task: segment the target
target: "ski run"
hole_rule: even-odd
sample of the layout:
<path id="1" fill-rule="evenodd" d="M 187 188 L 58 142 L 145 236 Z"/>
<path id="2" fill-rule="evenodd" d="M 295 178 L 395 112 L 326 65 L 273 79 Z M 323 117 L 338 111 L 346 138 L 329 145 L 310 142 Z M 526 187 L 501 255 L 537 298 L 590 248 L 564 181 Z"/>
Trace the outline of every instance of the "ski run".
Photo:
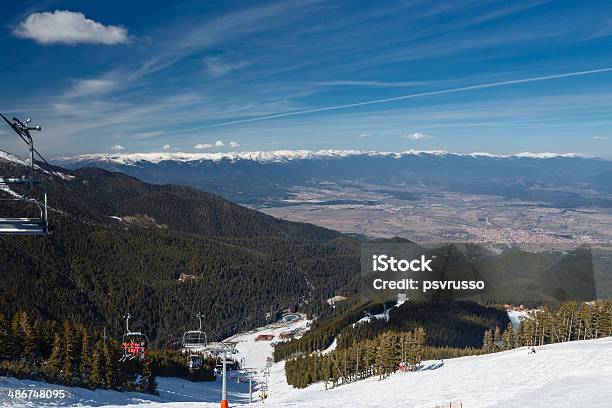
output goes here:
<path id="1" fill-rule="evenodd" d="M 308 408 L 319 407 L 408 407 L 421 408 L 458 407 L 542 408 L 573 407 L 606 408 L 612 406 L 612 337 L 593 340 L 561 343 L 537 347 L 534 355 L 526 347 L 482 356 L 472 356 L 440 361 L 424 361 L 421 371 L 397 373 L 384 380 L 371 378 L 327 390 L 322 382 L 299 390 L 288 385 L 285 379 L 283 362 L 270 364 L 268 380 L 269 397 L 262 402 L 258 391 L 265 379 L 263 372 L 272 354 L 271 341 L 255 339 L 262 334 L 272 334 L 276 340 L 283 331 L 306 331 L 310 322 L 302 318 L 290 322 L 279 322 L 256 330 L 231 337 L 228 341 L 237 342 L 238 358 L 242 359 L 245 366 L 256 370 L 253 398 L 253 404 L 249 404 L 249 384 L 244 378 L 239 384 L 234 377 L 228 384 L 229 406 L 242 407 L 256 406 Z M 94 391 L 2 377 L 0 381 L 0 407 L 50 407 L 55 406 L 164 408 L 219 407 L 221 381 L 196 383 L 174 378 L 157 378 L 159 396 L 101 390 Z M 66 390 L 66 399 L 17 399 L 8 397 L 8 392 L 20 389 Z"/>

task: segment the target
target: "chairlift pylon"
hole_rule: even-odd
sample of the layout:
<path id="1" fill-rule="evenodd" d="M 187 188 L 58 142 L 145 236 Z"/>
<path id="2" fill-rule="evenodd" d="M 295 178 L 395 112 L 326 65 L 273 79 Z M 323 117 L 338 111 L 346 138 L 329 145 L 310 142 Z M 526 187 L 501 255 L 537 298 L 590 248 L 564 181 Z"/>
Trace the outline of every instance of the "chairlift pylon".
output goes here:
<path id="1" fill-rule="evenodd" d="M 193 350 L 202 349 L 207 347 L 207 338 L 206 334 L 202 329 L 202 314 L 198 314 L 197 317 L 198 317 L 199 325 L 198 329 L 185 332 L 183 335 L 183 348 L 189 350 Z"/>
<path id="2" fill-rule="evenodd" d="M 125 361 L 137 358 L 141 360 L 147 355 L 149 346 L 149 340 L 147 335 L 143 333 L 130 331 L 129 326 L 129 320 L 132 316 L 128 313 L 125 317 L 126 327 L 126 332 L 122 338 L 122 344 L 123 354 L 120 361 Z"/>
<path id="3" fill-rule="evenodd" d="M 42 204 L 39 200 L 19 195 L 15 197 L 1 200 L 33 204 L 39 209 L 39 217 L 26 217 L 14 218 L 0 217 L 0 235 L 46 235 L 50 233 L 50 229 L 48 221 L 48 215 L 47 194 L 43 185 L 42 188 L 43 193 Z M 29 117 L 24 123 L 13 116 L 12 122 L 0 113 L 0 115 L 6 122 L 20 137 L 28 146 L 29 158 L 28 174 L 27 177 L 18 178 L 4 177 L 0 176 L 0 185 L 8 186 L 11 185 L 19 185 L 26 186 L 27 190 L 42 184 L 38 181 L 34 180 L 34 155 L 35 151 L 30 130 L 41 131 L 41 126 L 29 126 L 30 121 Z"/>

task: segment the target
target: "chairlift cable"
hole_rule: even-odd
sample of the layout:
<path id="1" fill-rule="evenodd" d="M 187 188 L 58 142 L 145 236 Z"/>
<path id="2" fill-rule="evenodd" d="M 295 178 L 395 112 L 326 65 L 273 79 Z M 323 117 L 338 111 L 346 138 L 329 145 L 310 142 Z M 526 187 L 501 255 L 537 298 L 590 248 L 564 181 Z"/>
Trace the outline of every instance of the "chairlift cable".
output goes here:
<path id="1" fill-rule="evenodd" d="M 46 159 L 24 136 L 20 130 L 32 130 L 40 130 L 40 127 L 32 128 L 31 129 L 26 126 L 29 120 L 24 124 L 19 120 L 14 118 L 15 123 L 11 123 L 4 115 L 0 114 L 7 123 L 31 149 L 32 158 L 30 165 L 30 172 L 34 171 L 33 153 L 48 166 L 47 171 L 59 177 L 63 181 L 65 186 L 75 194 L 80 195 L 80 193 L 74 190 L 64 177 L 53 169 L 54 166 L 49 163 Z M 194 316 L 197 316 L 200 320 L 200 325 L 199 330 L 201 333 L 201 327 L 202 323 L 201 318 L 204 315 L 197 314 L 181 300 L 179 296 L 173 296 L 186 311 Z M 68 278 L 78 288 L 78 284 L 66 274 L 54 268 L 47 263 L 45 264 Z M 138 319 L 137 320 L 151 328 L 156 329 L 158 333 L 163 333 L 158 327 L 150 325 Z M 151 287 L 144 282 L 137 278 L 134 278 L 137 282 L 146 287 Z M 208 330 L 213 331 L 211 326 L 205 321 Z M 171 335 L 168 339 L 177 339 L 176 336 Z M 78 289 L 85 294 L 82 288 Z M 31 253 L 28 253 L 29 256 L 34 257 Z M 17 249 L 24 251 L 21 247 Z M 17 124 L 20 129 L 16 129 Z M 33 179 L 33 172 L 31 175 Z"/>

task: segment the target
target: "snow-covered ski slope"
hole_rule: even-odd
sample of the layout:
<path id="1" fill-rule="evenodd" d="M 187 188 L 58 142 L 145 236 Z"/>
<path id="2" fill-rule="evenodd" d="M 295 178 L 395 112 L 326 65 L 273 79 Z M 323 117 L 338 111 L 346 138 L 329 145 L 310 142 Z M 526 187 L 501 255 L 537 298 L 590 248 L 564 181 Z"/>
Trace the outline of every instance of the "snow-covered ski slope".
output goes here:
<path id="1" fill-rule="evenodd" d="M 200 382 L 196 383 L 176 378 L 157 378 L 159 397 L 133 392 L 120 392 L 104 390 L 90 390 L 81 388 L 67 387 L 28 380 L 19 380 L 12 378 L 0 377 L 0 407 L 25 407 L 29 408 L 36 407 L 146 407 L 159 407 L 172 408 L 176 407 L 217 406 L 221 387 L 220 381 L 212 382 Z M 8 394 L 9 390 L 64 390 L 67 394 L 65 398 L 45 399 L 21 399 L 9 398 Z M 248 402 L 248 383 L 237 384 L 232 382 L 228 384 L 229 400 Z M 211 405 L 201 404 L 207 402 L 216 402 Z"/>
<path id="2" fill-rule="evenodd" d="M 599 407 L 612 407 L 612 337 L 598 340 L 567 343 L 537 347 L 534 355 L 525 348 L 483 356 L 466 357 L 449 360 L 426 362 L 422 372 L 398 373 L 383 381 L 373 378 L 341 386 L 336 389 L 325 391 L 323 384 L 315 384 L 303 390 L 294 390 L 282 380 L 282 364 L 273 366 L 270 397 L 265 405 L 276 407 L 327 407 L 331 406 L 354 407 L 404 407 L 433 408 L 437 405 L 448 407 L 451 401 L 454 407 L 494 407 L 506 408 Z"/>
<path id="3" fill-rule="evenodd" d="M 293 389 L 285 381 L 282 363 L 271 365 L 269 385 L 270 394 L 264 406 L 281 408 L 350 407 L 416 407 L 421 408 L 448 407 L 451 401 L 454 407 L 496 407 L 505 408 L 612 407 L 612 338 L 566 343 L 538 347 L 533 355 L 525 348 L 483 356 L 466 357 L 448 360 L 425 362 L 423 371 L 396 374 L 382 381 L 372 378 L 325 391 L 323 384 L 316 384 L 302 390 Z M 217 400 L 220 383 L 195 384 L 180 380 L 161 378 L 160 382 L 161 396 L 153 398 L 139 394 L 125 394 L 107 391 L 85 392 L 92 393 L 70 403 L 83 406 L 173 408 L 218 407 Z M 237 348 L 250 367 L 263 367 L 272 349 L 269 341 L 254 341 L 258 334 L 278 334 L 292 328 L 305 327 L 307 322 L 303 320 L 274 328 L 269 327 L 236 336 L 231 339 L 238 342 Z M 243 407 L 249 406 L 246 384 L 231 383 L 230 406 Z M 11 380 L 11 387 L 24 386 L 33 382 Z M 263 405 L 258 397 L 254 404 Z M 57 388 L 46 384 L 44 388 Z"/>

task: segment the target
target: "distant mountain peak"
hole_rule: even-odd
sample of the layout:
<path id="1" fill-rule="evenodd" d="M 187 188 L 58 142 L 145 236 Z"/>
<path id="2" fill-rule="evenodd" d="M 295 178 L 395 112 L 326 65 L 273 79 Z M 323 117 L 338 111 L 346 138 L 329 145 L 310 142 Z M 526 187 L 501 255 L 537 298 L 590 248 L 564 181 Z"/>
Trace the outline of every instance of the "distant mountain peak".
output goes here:
<path id="1" fill-rule="evenodd" d="M 296 160 L 321 159 L 328 159 L 359 156 L 382 157 L 401 158 L 407 156 L 452 156 L 461 157 L 516 158 L 546 159 L 555 158 L 595 158 L 593 156 L 577 153 L 558 153 L 544 152 L 540 153 L 524 152 L 513 154 L 498 154 L 482 152 L 477 152 L 466 154 L 449 152 L 442 150 L 409 150 L 401 152 L 392 152 L 326 149 L 317 151 L 303 150 L 286 150 L 239 152 L 217 152 L 195 153 L 176 152 L 142 153 L 105 153 L 76 155 L 78 156 L 57 157 L 52 159 L 57 163 L 105 162 L 126 165 L 134 165 L 138 163 L 146 162 L 155 164 L 166 161 L 181 162 L 215 161 L 227 160 L 231 162 L 245 160 L 255 161 L 263 163 L 270 162 L 286 162 Z"/>

